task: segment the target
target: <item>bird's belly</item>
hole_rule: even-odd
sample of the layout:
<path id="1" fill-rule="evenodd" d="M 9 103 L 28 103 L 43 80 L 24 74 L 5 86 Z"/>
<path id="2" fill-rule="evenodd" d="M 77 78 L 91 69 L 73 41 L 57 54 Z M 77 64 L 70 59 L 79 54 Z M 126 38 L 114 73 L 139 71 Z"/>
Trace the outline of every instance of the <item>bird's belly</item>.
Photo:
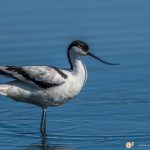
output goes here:
<path id="1" fill-rule="evenodd" d="M 60 105 L 65 103 L 71 99 L 72 98 L 78 95 L 80 91 L 82 88 L 82 84 L 77 82 L 73 82 L 73 81 L 71 82 L 67 82 L 61 85 L 54 88 L 51 88 L 47 90 L 45 94 L 47 95 L 47 100 L 49 101 L 49 105 Z"/>
<path id="2" fill-rule="evenodd" d="M 78 95 L 80 91 L 82 88 L 83 84 L 82 82 L 78 82 L 74 80 L 68 80 L 68 81 L 61 85 L 57 86 L 53 88 L 45 89 L 39 89 L 32 91 L 31 92 L 28 88 L 16 86 L 11 85 L 7 85 L 8 90 L 7 95 L 9 97 L 19 102 L 22 102 L 31 103 L 42 107 L 55 106 L 61 105 L 67 102 L 72 98 Z"/>

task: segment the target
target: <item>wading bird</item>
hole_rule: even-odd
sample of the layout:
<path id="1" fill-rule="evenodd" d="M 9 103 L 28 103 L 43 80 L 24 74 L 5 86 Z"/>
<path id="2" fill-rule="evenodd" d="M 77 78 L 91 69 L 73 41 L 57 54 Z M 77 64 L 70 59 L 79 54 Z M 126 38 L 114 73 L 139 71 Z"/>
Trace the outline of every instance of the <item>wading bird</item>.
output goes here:
<path id="1" fill-rule="evenodd" d="M 46 136 L 46 111 L 49 106 L 58 106 L 63 104 L 67 102 L 71 99 L 79 94 L 87 79 L 87 72 L 86 67 L 81 60 L 81 56 L 90 56 L 108 65 L 119 65 L 107 62 L 97 57 L 89 52 L 89 46 L 85 42 L 78 40 L 71 42 L 68 48 L 67 53 L 67 57 L 70 65 L 70 69 L 62 69 L 54 67 L 44 66 L 24 66 L 20 67 L 14 66 L 0 66 L 0 74 L 6 77 L 10 77 L 14 80 L 7 83 L 0 84 L 0 95 L 9 97 L 14 100 L 18 102 L 22 102 L 29 103 L 36 105 L 42 108 L 42 115 L 41 124 L 40 128 L 42 136 Z"/>

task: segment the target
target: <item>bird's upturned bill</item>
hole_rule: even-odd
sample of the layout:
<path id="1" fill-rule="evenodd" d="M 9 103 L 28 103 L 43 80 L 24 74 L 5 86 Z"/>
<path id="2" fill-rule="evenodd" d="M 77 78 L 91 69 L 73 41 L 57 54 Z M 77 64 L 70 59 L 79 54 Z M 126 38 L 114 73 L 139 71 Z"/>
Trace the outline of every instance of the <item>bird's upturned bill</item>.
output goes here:
<path id="1" fill-rule="evenodd" d="M 99 58 L 93 54 L 89 52 L 88 55 L 92 57 L 105 64 L 110 65 L 120 65 L 120 64 L 108 62 L 103 60 Z"/>

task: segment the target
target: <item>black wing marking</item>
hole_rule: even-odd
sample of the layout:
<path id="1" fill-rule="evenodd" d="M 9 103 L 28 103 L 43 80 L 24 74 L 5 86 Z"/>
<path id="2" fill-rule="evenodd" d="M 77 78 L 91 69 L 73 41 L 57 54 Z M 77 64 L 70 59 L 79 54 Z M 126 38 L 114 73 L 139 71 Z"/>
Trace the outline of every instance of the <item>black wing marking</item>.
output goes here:
<path id="1" fill-rule="evenodd" d="M 0 67 L 0 74 L 5 76 L 8 77 L 13 77 L 11 78 L 17 79 L 22 81 L 27 80 L 25 81 L 31 82 L 40 87 L 45 89 L 57 86 L 63 84 L 61 83 L 51 83 L 43 81 L 38 80 L 33 77 L 26 71 L 21 67 L 11 66 L 8 66 L 4 67 Z M 23 80 L 22 78 L 23 76 Z"/>

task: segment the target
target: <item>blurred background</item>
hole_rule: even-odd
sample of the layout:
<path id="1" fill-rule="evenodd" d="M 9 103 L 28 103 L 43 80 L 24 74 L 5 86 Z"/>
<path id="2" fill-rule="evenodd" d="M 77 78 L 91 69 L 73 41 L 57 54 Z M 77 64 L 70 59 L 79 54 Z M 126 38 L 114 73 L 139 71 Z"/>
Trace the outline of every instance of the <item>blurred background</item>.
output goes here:
<path id="1" fill-rule="evenodd" d="M 150 144 L 150 132 L 149 128 L 150 124 L 150 83 L 150 72 L 149 68 L 150 62 L 150 0 L 116 0 L 110 1 L 100 0 L 81 0 L 83 1 L 63 0 L 62 2 L 57 0 L 45 1 L 26 0 L 26 1 L 15 0 L 11 1 L 6 0 L 0 2 L 0 65 L 43 65 L 56 66 L 64 68 L 69 67 L 66 55 L 67 46 L 74 40 L 78 39 L 87 42 L 90 46 L 91 52 L 104 59 L 116 63 L 120 63 L 120 66 L 109 66 L 102 64 L 91 58 L 82 58 L 88 69 L 88 80 L 80 95 L 69 103 L 61 107 L 49 108 L 47 116 L 47 130 L 48 136 L 46 149 L 42 144 L 39 129 L 41 114 L 41 110 L 35 106 L 21 103 L 17 103 L 5 97 L 0 97 L 0 149 L 6 150 L 13 149 L 17 150 L 40 149 L 59 150 L 78 149 L 82 150 L 119 149 L 117 150 L 125 149 L 126 142 L 130 141 L 135 142 L 134 148 L 139 149 L 145 149 L 139 144 Z M 5 82 L 9 80 L 2 77 L 0 82 Z"/>

